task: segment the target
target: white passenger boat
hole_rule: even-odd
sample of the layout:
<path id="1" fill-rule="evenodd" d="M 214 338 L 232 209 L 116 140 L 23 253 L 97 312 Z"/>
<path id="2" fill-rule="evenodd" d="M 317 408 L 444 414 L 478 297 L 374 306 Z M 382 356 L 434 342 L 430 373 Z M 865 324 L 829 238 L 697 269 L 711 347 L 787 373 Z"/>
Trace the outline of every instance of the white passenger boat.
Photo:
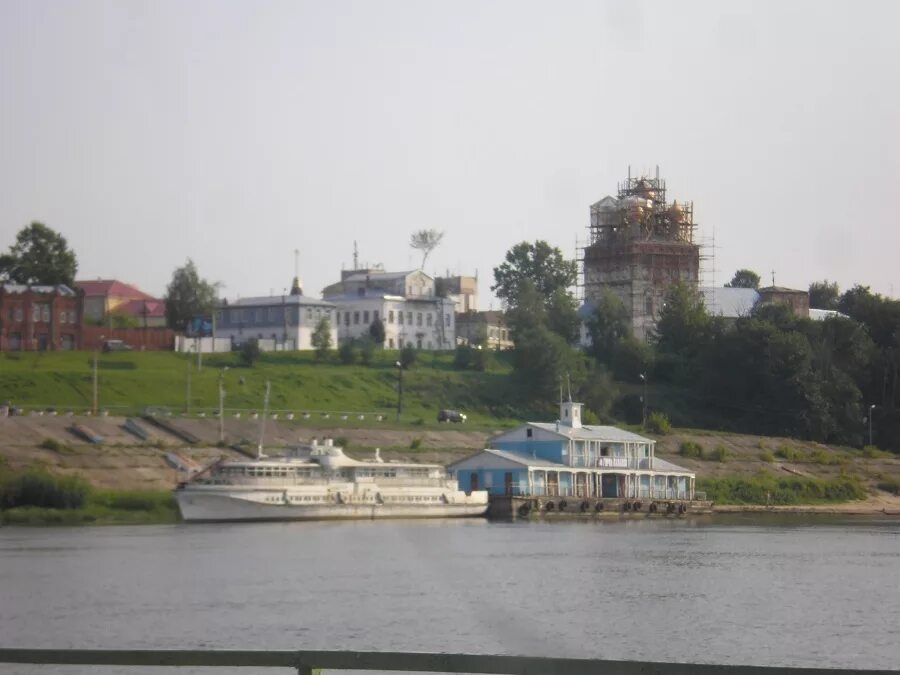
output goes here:
<path id="1" fill-rule="evenodd" d="M 441 465 L 391 462 L 383 462 L 376 452 L 375 461 L 358 461 L 349 457 L 329 439 L 292 450 L 284 457 L 260 457 L 254 460 L 218 462 L 177 488 L 174 493 L 184 521 L 301 520 L 446 517 L 481 516 L 488 510 L 487 491 L 462 492 Z"/>

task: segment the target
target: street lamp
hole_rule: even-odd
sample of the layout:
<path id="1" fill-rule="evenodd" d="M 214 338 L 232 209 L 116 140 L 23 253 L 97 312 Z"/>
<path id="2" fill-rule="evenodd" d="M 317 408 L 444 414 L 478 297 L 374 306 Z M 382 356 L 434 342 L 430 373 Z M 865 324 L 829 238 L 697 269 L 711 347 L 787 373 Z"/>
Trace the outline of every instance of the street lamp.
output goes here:
<path id="1" fill-rule="evenodd" d="M 395 364 L 398 370 L 398 392 L 397 415 L 397 421 L 399 422 L 401 417 L 402 409 L 403 383 L 402 377 L 403 367 L 401 361 L 396 361 Z"/>
<path id="2" fill-rule="evenodd" d="M 92 411 L 92 415 L 95 416 L 98 414 L 98 358 L 99 350 L 105 339 L 105 335 L 101 335 L 99 339 L 99 345 L 95 346 L 93 362 L 93 390 Z"/>
<path id="3" fill-rule="evenodd" d="M 642 426 L 646 428 L 647 416 L 647 378 L 645 373 L 641 373 L 639 376 L 643 384 L 643 394 L 641 399 L 642 403 Z"/>
<path id="4" fill-rule="evenodd" d="M 872 446 L 873 444 L 873 426 L 872 422 L 873 412 L 876 406 L 875 404 L 870 404 L 868 413 L 869 433 L 869 445 Z"/>
<path id="5" fill-rule="evenodd" d="M 224 400 L 225 396 L 224 385 L 224 375 L 228 368 L 226 365 L 220 372 L 219 377 L 218 389 L 219 401 L 219 443 L 223 445 L 225 440 L 224 423 Z"/>

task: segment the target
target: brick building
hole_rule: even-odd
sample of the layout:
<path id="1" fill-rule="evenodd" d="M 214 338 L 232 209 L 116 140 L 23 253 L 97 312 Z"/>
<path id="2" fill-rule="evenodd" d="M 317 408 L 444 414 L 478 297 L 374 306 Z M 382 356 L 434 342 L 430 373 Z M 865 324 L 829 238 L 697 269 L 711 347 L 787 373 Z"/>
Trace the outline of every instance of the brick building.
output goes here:
<path id="1" fill-rule="evenodd" d="M 9 283 L 0 284 L 0 351 L 48 351 L 73 350 L 81 348 L 82 295 L 65 285 L 49 286 L 31 286 Z"/>

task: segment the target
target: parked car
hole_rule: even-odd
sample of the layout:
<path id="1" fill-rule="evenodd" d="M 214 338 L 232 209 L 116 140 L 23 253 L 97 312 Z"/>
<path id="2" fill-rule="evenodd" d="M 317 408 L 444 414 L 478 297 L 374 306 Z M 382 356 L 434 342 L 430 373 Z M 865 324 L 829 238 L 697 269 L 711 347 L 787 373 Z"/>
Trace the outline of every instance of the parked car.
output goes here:
<path id="1" fill-rule="evenodd" d="M 104 340 L 102 348 L 103 352 L 129 351 L 133 348 L 122 340 L 114 339 Z"/>
<path id="2" fill-rule="evenodd" d="M 441 422 L 465 423 L 467 417 L 464 413 L 454 410 L 443 409 L 438 412 L 437 421 Z"/>

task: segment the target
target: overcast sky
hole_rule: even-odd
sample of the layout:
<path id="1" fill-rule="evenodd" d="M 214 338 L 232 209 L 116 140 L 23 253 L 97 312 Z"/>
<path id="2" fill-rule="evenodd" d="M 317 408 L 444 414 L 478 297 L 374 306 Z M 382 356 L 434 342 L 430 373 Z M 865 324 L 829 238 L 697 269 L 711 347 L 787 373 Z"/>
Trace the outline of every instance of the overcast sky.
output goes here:
<path id="1" fill-rule="evenodd" d="M 716 244 L 705 280 L 721 286 L 738 267 L 748 267 L 780 285 L 803 288 L 817 278 L 869 285 L 878 292 L 900 295 L 900 39 L 900 2 L 590 2 L 336 1 L 304 2 L 4 0 L 0 4 L 0 249 L 6 250 L 20 228 L 37 219 L 65 234 L 78 256 L 80 278 L 117 278 L 162 295 L 174 269 L 191 256 L 205 278 L 223 283 L 228 298 L 282 292 L 292 278 L 296 248 L 306 295 L 316 295 L 352 263 L 353 241 L 358 241 L 361 262 L 382 263 L 390 270 L 413 269 L 420 259 L 408 246 L 410 232 L 427 227 L 446 231 L 444 242 L 428 261 L 426 272 L 479 274 L 482 304 L 490 303 L 492 270 L 517 241 L 545 239 L 574 256 L 576 238 L 586 237 L 590 204 L 615 191 L 631 164 L 635 173 L 659 166 L 672 198 L 694 201 L 701 243 Z"/>

